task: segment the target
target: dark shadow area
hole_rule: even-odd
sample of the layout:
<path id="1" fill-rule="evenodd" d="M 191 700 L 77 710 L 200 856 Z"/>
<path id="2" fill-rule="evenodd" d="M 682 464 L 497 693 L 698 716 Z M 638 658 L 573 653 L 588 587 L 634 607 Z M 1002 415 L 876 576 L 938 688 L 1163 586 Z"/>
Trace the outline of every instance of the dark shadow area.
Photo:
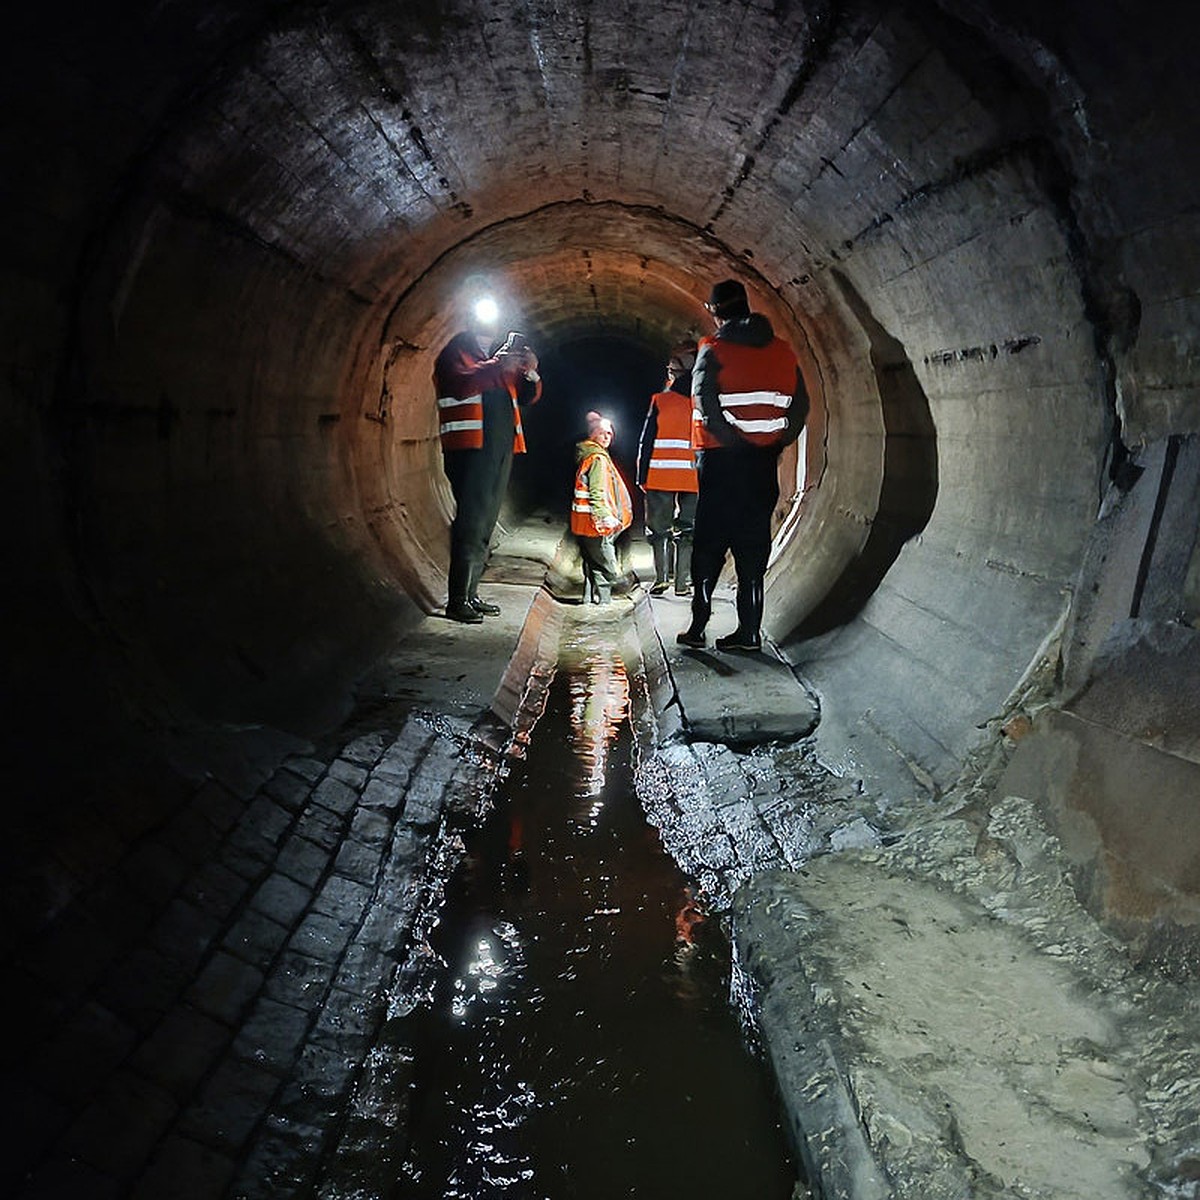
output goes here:
<path id="1" fill-rule="evenodd" d="M 816 637 L 852 620 L 863 608 L 897 558 L 904 543 L 924 529 L 934 509 L 938 488 L 937 437 L 928 402 L 903 346 L 874 317 L 863 298 L 845 276 L 835 270 L 831 274 L 869 339 L 871 363 L 876 375 L 884 426 L 884 464 L 878 506 L 867 540 L 820 603 L 790 635 L 789 641 Z"/>
<path id="2" fill-rule="evenodd" d="M 586 435 L 585 414 L 592 408 L 613 420 L 616 430 L 611 453 L 629 483 L 635 509 L 634 529 L 641 526 L 641 494 L 634 485 L 638 438 L 651 396 L 664 382 L 667 348 L 657 351 L 648 345 L 612 336 L 581 338 L 553 346 L 539 347 L 543 392 L 541 401 L 523 414 L 529 453 L 515 459 L 508 503 L 522 514 L 539 508 L 568 515 L 574 472 L 574 445 Z"/>

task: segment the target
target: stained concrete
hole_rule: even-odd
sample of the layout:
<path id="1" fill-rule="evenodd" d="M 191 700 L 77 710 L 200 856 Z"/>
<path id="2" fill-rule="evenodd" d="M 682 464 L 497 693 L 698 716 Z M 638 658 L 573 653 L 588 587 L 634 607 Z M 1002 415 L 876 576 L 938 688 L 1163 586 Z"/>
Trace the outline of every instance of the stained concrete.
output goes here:
<path id="1" fill-rule="evenodd" d="M 737 895 L 734 912 L 739 952 L 760 991 L 764 1035 L 817 1195 L 853 1197 L 1132 1197 L 1195 1196 L 1194 1155 L 1200 1100 L 1193 1027 L 1198 1015 L 1194 991 L 1140 971 L 1078 903 L 1067 876 L 1068 861 L 1036 808 L 1026 800 L 998 798 L 981 823 L 958 816 L 914 829 L 893 848 L 814 858 L 795 873 L 759 875 Z"/>

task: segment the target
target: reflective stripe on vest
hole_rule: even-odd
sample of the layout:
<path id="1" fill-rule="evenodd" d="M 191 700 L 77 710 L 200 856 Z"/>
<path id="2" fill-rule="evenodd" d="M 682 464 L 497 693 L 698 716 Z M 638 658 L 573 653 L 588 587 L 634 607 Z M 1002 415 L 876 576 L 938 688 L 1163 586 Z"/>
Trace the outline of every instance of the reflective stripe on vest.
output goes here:
<path id="1" fill-rule="evenodd" d="M 604 536 L 618 531 L 600 531 L 595 522 L 586 475 L 593 463 L 602 456 L 598 454 L 592 454 L 583 460 L 576 475 L 570 525 L 572 533 L 589 537 Z M 617 469 L 610 459 L 605 464 L 604 480 L 606 499 L 610 511 L 620 522 L 620 531 L 628 527 L 632 521 L 632 501 L 627 488 Z"/>
<path id="2" fill-rule="evenodd" d="M 708 346 L 707 353 L 715 372 L 722 415 L 739 438 L 752 445 L 771 446 L 780 444 L 786 434 L 790 410 L 796 385 L 797 361 L 791 347 L 777 337 L 764 346 L 749 346 L 717 337 Z"/>
<path id="3" fill-rule="evenodd" d="M 481 393 L 463 398 L 439 397 L 437 401 L 439 420 L 439 434 L 443 450 L 479 449 L 483 447 L 483 406 Z M 520 410 L 514 391 L 510 389 L 514 415 L 513 451 L 517 454 L 525 453 L 526 449 Z"/>
<path id="4" fill-rule="evenodd" d="M 792 401 L 792 395 L 769 391 L 750 391 L 752 392 L 720 393 L 719 397 L 723 413 L 731 425 L 745 436 L 781 434 L 787 428 L 787 413 Z"/>
<path id="5" fill-rule="evenodd" d="M 656 437 L 651 448 L 644 486 L 647 491 L 696 492 L 698 487 L 692 438 L 692 414 L 690 397 L 673 392 L 657 393 L 652 400 L 657 413 Z"/>
<path id="6" fill-rule="evenodd" d="M 438 397 L 437 402 L 442 450 L 479 449 L 482 445 L 483 412 L 481 393 L 463 398 L 449 397 Z"/>

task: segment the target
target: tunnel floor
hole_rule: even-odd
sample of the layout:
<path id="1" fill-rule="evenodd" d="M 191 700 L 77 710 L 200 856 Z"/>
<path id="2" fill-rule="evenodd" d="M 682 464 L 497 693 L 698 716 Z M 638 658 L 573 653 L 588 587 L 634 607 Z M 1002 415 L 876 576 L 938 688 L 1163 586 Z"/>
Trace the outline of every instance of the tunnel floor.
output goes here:
<path id="1" fill-rule="evenodd" d="M 466 839 L 466 852 L 430 941 L 441 964 L 427 1002 L 415 1005 L 409 1151 L 404 1160 L 402 1195 L 418 1198 L 671 1196 L 788 1198 L 796 1181 L 769 1076 L 749 1052 L 730 994 L 730 945 L 717 920 L 711 920 L 647 823 L 633 786 L 634 748 L 625 665 L 601 652 L 555 680 L 522 759 L 498 789 L 490 817 Z"/>
<path id="2" fill-rule="evenodd" d="M 242 1200 L 385 1196 L 380 1180 L 403 1180 L 418 1059 L 406 1030 L 436 961 L 434 932 L 450 877 L 486 824 L 500 786 L 526 769 L 509 754 L 538 748 L 535 716 L 563 647 L 577 666 L 598 641 L 630 664 L 628 734 L 640 751 L 625 764 L 644 817 L 630 806 L 621 820 L 659 842 L 680 874 L 658 891 L 672 921 L 646 961 L 673 974 L 680 880 L 698 884 L 709 916 L 694 962 L 716 968 L 703 939 L 728 920 L 790 1131 L 810 1177 L 835 1187 L 838 1164 L 822 1159 L 821 1146 L 849 1161 L 892 1182 L 844 1194 L 934 1197 L 932 1169 L 949 1195 L 1065 1197 L 1037 1168 L 1071 1161 L 1055 1149 L 1069 1137 L 1084 1195 L 1095 1180 L 1114 1197 L 1196 1197 L 1200 1179 L 1200 1000 L 1193 989 L 1132 965 L 1073 900 L 1066 870 L 1030 802 L 1003 794 L 997 762 L 970 793 L 908 807 L 825 770 L 804 740 L 737 747 L 680 736 L 669 664 L 681 603 L 626 597 L 603 614 L 556 602 L 531 579 L 545 548 L 512 532 L 515 548 L 483 590 L 505 614 L 472 630 L 433 616 L 364 677 L 354 717 L 320 745 L 291 745 L 262 768 L 265 731 L 249 731 L 175 813 L 116 865 L 107 891 L 16 964 L 12 976 L 24 1034 L 9 1047 L 3 1188 L 16 1198 Z M 1038 994 L 1044 1035 L 1021 1026 L 1030 987 Z M 824 1057 L 814 1064 L 794 1049 L 816 1044 Z M 994 1054 L 975 1054 L 981 1038 L 993 1039 Z M 1009 1142 L 1013 1129 L 1040 1148 Z"/>

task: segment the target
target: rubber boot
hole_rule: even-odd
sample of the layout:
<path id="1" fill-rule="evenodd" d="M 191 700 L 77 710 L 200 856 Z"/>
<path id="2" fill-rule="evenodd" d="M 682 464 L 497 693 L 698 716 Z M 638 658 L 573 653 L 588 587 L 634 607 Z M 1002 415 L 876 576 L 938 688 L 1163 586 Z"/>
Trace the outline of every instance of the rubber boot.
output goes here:
<path id="1" fill-rule="evenodd" d="M 738 628 L 731 634 L 717 639 L 715 644 L 718 649 L 756 652 L 761 650 L 761 625 L 764 602 L 764 581 L 762 575 L 743 581 L 739 581 L 737 595 Z"/>
<path id="2" fill-rule="evenodd" d="M 483 572 L 483 564 L 472 565 L 468 579 L 467 602 L 479 615 L 498 615 L 501 609 L 496 605 L 481 599 L 478 594 L 478 585 Z"/>
<path id="3" fill-rule="evenodd" d="M 655 580 L 650 590 L 650 595 L 661 595 L 667 591 L 669 582 L 669 549 L 665 535 L 656 535 L 651 544 L 654 560 Z"/>
<path id="4" fill-rule="evenodd" d="M 692 621 L 688 629 L 678 634 L 676 640 L 679 644 L 698 648 L 706 645 L 705 629 L 711 614 L 712 601 L 717 579 L 703 579 L 695 582 L 692 600 Z"/>
<path id="5" fill-rule="evenodd" d="M 470 603 L 468 598 L 471 569 L 469 564 L 452 561 L 448 581 L 449 598 L 446 607 L 446 616 L 461 623 L 474 624 L 482 623 L 483 617 Z"/>
<path id="6" fill-rule="evenodd" d="M 675 544 L 674 594 L 678 596 L 688 595 L 691 589 L 691 563 L 692 545 L 690 537 L 681 537 Z"/>

